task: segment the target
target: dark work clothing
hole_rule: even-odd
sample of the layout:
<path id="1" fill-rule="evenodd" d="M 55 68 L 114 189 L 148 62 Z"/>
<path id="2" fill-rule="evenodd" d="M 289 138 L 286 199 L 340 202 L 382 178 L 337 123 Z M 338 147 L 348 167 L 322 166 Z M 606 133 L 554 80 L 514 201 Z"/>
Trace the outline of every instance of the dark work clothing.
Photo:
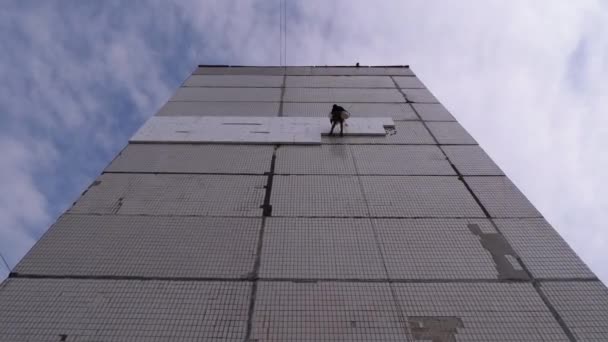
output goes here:
<path id="1" fill-rule="evenodd" d="M 343 133 L 343 128 L 344 120 L 340 120 L 338 121 L 331 121 L 332 125 L 330 130 L 329 135 L 332 135 L 333 133 L 333 131 L 337 123 L 340 123 L 340 134 L 342 137 Z"/>
<path id="2" fill-rule="evenodd" d="M 332 109 L 332 113 L 334 112 L 338 112 L 347 111 L 342 107 L 337 105 L 333 105 Z"/>
<path id="3" fill-rule="evenodd" d="M 332 125 L 329 134 L 333 134 L 333 131 L 337 123 L 341 124 L 340 125 L 340 134 L 342 137 L 343 133 L 344 118 L 343 114 L 347 111 L 342 107 L 335 104 L 332 107 L 330 118 L 330 122 Z"/>
<path id="4" fill-rule="evenodd" d="M 342 107 L 334 104 L 332 108 L 330 122 L 343 122 L 344 120 L 343 116 L 342 115 L 343 112 L 346 112 L 346 110 Z"/>
<path id="5" fill-rule="evenodd" d="M 330 122 L 343 122 L 344 120 L 341 112 L 337 113 L 333 113 L 332 111 L 332 115 L 330 119 Z"/>

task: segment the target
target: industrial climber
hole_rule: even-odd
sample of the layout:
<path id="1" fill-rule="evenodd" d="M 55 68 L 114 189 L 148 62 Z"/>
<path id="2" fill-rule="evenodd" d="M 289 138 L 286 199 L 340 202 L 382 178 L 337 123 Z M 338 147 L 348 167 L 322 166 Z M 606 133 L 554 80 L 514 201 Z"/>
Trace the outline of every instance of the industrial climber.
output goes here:
<path id="1" fill-rule="evenodd" d="M 343 136 L 343 131 L 344 121 L 350 117 L 350 113 L 345 109 L 343 107 L 336 105 L 338 104 L 333 104 L 332 111 L 331 109 L 330 116 L 331 129 L 328 135 L 332 135 L 335 127 L 338 122 L 340 125 L 340 136 Z"/>

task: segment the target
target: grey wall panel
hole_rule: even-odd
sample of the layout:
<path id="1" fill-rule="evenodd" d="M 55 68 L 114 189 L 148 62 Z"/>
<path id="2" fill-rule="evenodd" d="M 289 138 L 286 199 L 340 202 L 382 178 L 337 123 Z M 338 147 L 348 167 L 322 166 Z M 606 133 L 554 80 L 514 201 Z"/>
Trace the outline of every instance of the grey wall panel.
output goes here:
<path id="1" fill-rule="evenodd" d="M 383 145 L 400 144 L 435 144 L 435 141 L 421 122 L 397 121 L 395 123 L 395 127 L 387 130 L 386 136 L 376 137 L 367 137 L 343 136 L 345 137 L 335 136 L 331 137 L 327 136 L 322 136 L 322 144 L 379 144 Z"/>
<path id="2" fill-rule="evenodd" d="M 240 145 L 217 145 L 159 144 L 129 144 L 112 162 L 104 172 L 188 173 L 246 173 L 261 174 L 270 171 L 270 165 L 274 149 L 272 146 Z"/>
<path id="3" fill-rule="evenodd" d="M 481 244 L 478 236 L 472 234 L 467 225 L 473 223 L 481 227 L 484 232 L 496 233 L 489 220 L 459 219 L 373 219 L 374 225 L 388 272 L 391 279 L 498 279 L 497 267 L 490 254 Z"/>
<path id="4" fill-rule="evenodd" d="M 199 67 L 192 73 L 195 75 L 285 75 L 285 68 L 279 67 Z M 296 69 L 305 74 L 311 74 L 310 67 L 303 67 Z M 295 72 L 295 69 L 289 69 Z"/>
<path id="5" fill-rule="evenodd" d="M 395 120 L 417 120 L 417 116 L 409 104 L 403 103 L 348 103 L 342 102 L 338 104 L 349 111 L 353 117 L 389 117 Z M 332 103 L 311 103 L 313 102 L 303 103 L 287 102 L 283 104 L 283 116 L 301 117 L 327 117 L 332 107 Z"/>
<path id="6" fill-rule="evenodd" d="M 485 152 L 485 151 L 475 144 L 470 146 L 441 146 L 442 149 L 461 174 L 466 175 L 505 175 L 502 171 Z"/>
<path id="7" fill-rule="evenodd" d="M 233 87 L 219 88 L 191 87 L 183 87 L 177 89 L 170 101 L 223 101 L 246 102 L 277 102 L 281 100 L 281 88 L 237 88 Z"/>
<path id="8" fill-rule="evenodd" d="M 222 75 L 226 74 L 235 75 L 285 75 L 350 75 L 354 76 L 359 75 L 390 75 L 411 76 L 415 75 L 410 68 L 398 67 L 343 67 L 316 67 L 296 66 L 294 67 L 198 67 L 193 74 Z"/>
<path id="9" fill-rule="evenodd" d="M 275 176 L 271 199 L 274 216 L 303 216 L 322 217 L 326 216 L 345 217 L 368 217 L 366 199 L 373 217 L 484 217 L 483 213 L 460 181 L 455 177 L 426 177 L 360 176 L 365 195 L 361 194 L 357 176 Z"/>
<path id="10" fill-rule="evenodd" d="M 418 146 L 396 145 L 387 146 L 371 145 L 354 145 L 337 144 L 312 147 L 300 146 L 281 146 L 277 152 L 275 172 L 281 174 L 318 174 L 403 175 L 452 175 L 456 174 L 439 148 L 435 146 Z"/>
<path id="11" fill-rule="evenodd" d="M 456 121 L 452 115 L 442 104 L 436 103 L 415 103 L 411 104 L 423 121 Z"/>
<path id="12" fill-rule="evenodd" d="M 437 140 L 441 144 L 467 144 L 476 145 L 477 143 L 465 129 L 457 122 L 427 122 L 427 126 L 433 135 Z"/>
<path id="13" fill-rule="evenodd" d="M 333 219 L 286 218 L 270 218 L 266 220 L 260 273 L 260 277 L 274 278 L 310 279 L 315 278 L 335 279 L 339 278 L 354 279 L 387 279 L 379 249 L 376 243 L 369 219 Z"/>
<path id="14" fill-rule="evenodd" d="M 350 75 L 354 76 L 369 75 L 390 75 L 413 76 L 414 74 L 409 68 L 393 67 L 395 68 L 383 67 L 358 67 L 360 68 L 352 67 L 312 67 L 312 75 Z"/>
<path id="15" fill-rule="evenodd" d="M 192 75 L 185 81 L 183 86 L 188 87 L 281 87 L 283 83 L 283 76 L 251 75 Z"/>
<path id="16" fill-rule="evenodd" d="M 307 66 L 275 67 L 224 67 L 223 68 L 217 67 L 198 67 L 193 74 L 222 75 L 311 75 L 313 67 Z"/>
<path id="17" fill-rule="evenodd" d="M 513 283 L 491 284 L 457 284 L 453 283 L 437 284 L 396 284 L 392 285 L 414 341 L 430 341 L 429 336 L 437 336 L 436 341 L 561 341 L 565 342 L 569 340 L 540 297 L 530 284 Z"/>
<path id="18" fill-rule="evenodd" d="M 263 202 L 267 177 L 261 176 L 221 175 L 150 174 L 117 174 L 107 173 L 100 176 L 97 180 L 75 204 L 68 212 L 75 213 L 90 214 L 147 215 L 202 216 L 260 216 L 262 212 L 259 207 Z"/>
<path id="19" fill-rule="evenodd" d="M 360 176 L 365 197 L 370 206 L 371 216 L 378 217 L 484 217 L 483 213 L 463 184 L 457 177 L 439 176 L 435 177 L 423 176 L 418 177 L 400 176 Z"/>
<path id="20" fill-rule="evenodd" d="M 400 88 L 425 88 L 425 86 L 417 77 L 413 76 L 409 76 L 403 77 L 395 76 L 394 79 L 397 84 Z"/>
<path id="21" fill-rule="evenodd" d="M 292 87 L 335 88 L 396 88 L 390 77 L 386 76 L 288 76 L 286 79 L 286 87 Z"/>
<path id="22" fill-rule="evenodd" d="M 499 219 L 495 220 L 496 225 L 506 238 L 509 243 L 522 259 L 528 270 L 537 278 L 595 278 L 595 276 L 574 252 L 558 233 L 550 226 L 548 222 L 541 218 L 535 219 Z"/>
<path id="23" fill-rule="evenodd" d="M 395 89 L 370 89 L 348 88 L 285 88 L 284 102 L 327 102 L 331 103 L 352 102 L 405 102 L 403 96 Z"/>
<path id="24" fill-rule="evenodd" d="M 368 216 L 366 206 L 357 176 L 275 176 L 272 190 L 271 201 L 273 208 L 273 216 L 296 216 L 319 217 L 327 216 L 348 217 L 355 217 Z"/>
<path id="25" fill-rule="evenodd" d="M 542 282 L 541 289 L 548 298 L 550 302 L 578 341 L 603 342 L 608 340 L 608 289 L 600 281 L 594 282 Z"/>
<path id="26" fill-rule="evenodd" d="M 402 89 L 406 96 L 409 102 L 420 103 L 440 103 L 437 99 L 429 90 L 425 89 Z"/>
<path id="27" fill-rule="evenodd" d="M 280 102 L 212 102 L 190 101 L 170 101 L 163 106 L 156 115 L 159 116 L 271 116 L 275 117 L 278 116 Z"/>
<path id="28" fill-rule="evenodd" d="M 277 150 L 275 172 L 279 174 L 348 174 L 355 175 L 356 171 L 353 159 L 349 146 L 345 145 L 324 145 L 322 146 L 282 146 Z"/>
<path id="29" fill-rule="evenodd" d="M 253 270 L 258 236 L 262 219 L 250 218 L 165 217 L 107 215 L 67 215 L 62 216 L 19 264 L 13 272 L 40 275 L 71 276 L 133 276 L 171 278 L 196 278 L 213 277 L 246 278 Z"/>
<path id="30" fill-rule="evenodd" d="M 263 341 L 408 341 L 398 309 L 395 304 L 388 284 L 360 283 L 341 283 L 329 282 L 309 283 L 261 282 L 258 286 L 252 326 L 252 340 Z"/>
<path id="31" fill-rule="evenodd" d="M 246 333 L 250 286 L 247 282 L 207 282 L 92 280 L 54 279 L 10 279 L 4 284 L 0 293 L 0 341 L 106 341 L 216 340 L 228 341 L 243 341 Z"/>
<path id="32" fill-rule="evenodd" d="M 437 146 L 393 145 L 388 146 L 370 145 L 352 145 L 351 148 L 356 164 L 358 173 L 364 175 L 454 175 L 456 174 L 447 160 L 441 151 Z M 335 145 L 323 145 L 326 146 L 337 146 Z"/>
<path id="33" fill-rule="evenodd" d="M 471 176 L 464 179 L 492 217 L 514 218 L 523 217 L 543 217 L 529 201 L 507 177 L 491 177 L 493 176 L 481 177 Z"/>

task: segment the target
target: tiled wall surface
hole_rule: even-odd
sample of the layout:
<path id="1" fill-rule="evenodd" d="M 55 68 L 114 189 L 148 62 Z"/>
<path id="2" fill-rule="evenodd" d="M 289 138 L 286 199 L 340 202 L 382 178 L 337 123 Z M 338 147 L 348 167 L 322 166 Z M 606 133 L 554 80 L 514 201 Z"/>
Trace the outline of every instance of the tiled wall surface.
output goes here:
<path id="1" fill-rule="evenodd" d="M 383 136 L 323 136 L 319 146 L 237 144 L 130 143 L 32 249 L 0 287 L 0 341 L 434 341 L 608 341 L 608 290 L 451 114 L 407 67 L 198 67 L 156 115 L 165 116 L 326 117 L 333 103 L 342 105 L 358 118 L 392 118 L 396 125 Z"/>

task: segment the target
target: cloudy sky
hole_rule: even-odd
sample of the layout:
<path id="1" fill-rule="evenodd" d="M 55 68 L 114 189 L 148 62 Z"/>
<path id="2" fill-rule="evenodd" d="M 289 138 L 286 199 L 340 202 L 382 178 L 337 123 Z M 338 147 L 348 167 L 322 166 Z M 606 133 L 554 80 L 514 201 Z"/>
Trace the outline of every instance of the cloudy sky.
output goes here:
<path id="1" fill-rule="evenodd" d="M 293 65 L 408 64 L 503 169 L 605 283 L 608 278 L 608 111 L 608 1 L 554 1 L 422 0 L 376 1 L 288 0 L 287 63 Z M 182 1 L 172 4 L 160 1 L 3 1 L 0 5 L 0 183 L 0 251 L 12 268 L 48 227 L 80 194 L 127 141 L 134 131 L 166 101 L 172 92 L 198 64 L 279 65 L 279 0 L 238 1 Z M 8 273 L 0 261 L 0 279 Z"/>

